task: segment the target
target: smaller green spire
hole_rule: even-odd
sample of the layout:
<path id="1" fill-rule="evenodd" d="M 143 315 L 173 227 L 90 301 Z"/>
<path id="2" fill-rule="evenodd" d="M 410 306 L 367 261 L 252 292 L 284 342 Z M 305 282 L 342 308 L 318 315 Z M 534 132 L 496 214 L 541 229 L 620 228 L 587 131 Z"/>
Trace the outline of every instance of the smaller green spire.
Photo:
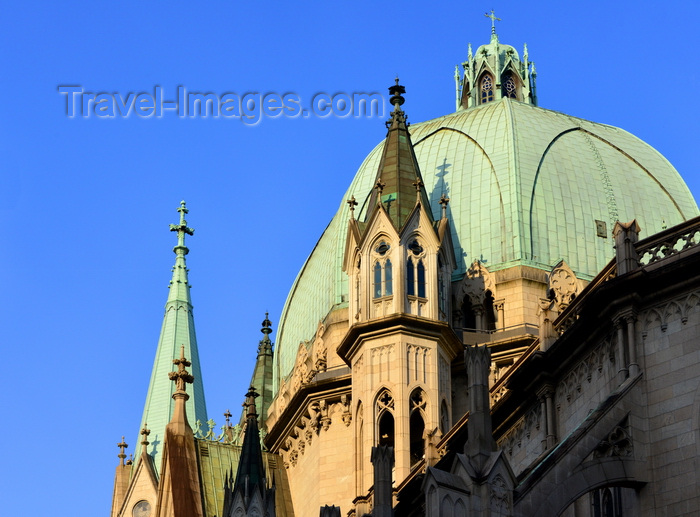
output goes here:
<path id="1" fill-rule="evenodd" d="M 401 230 L 418 202 L 427 208 L 429 204 L 410 137 L 406 113 L 401 108 L 405 101 L 403 95 L 406 91 L 405 87 L 399 84 L 400 79 L 396 78 L 396 83 L 388 89 L 391 96 L 390 101 L 394 108 L 391 113 L 391 117 L 386 123 L 388 130 L 377 173 L 374 188 L 370 198 L 370 211 L 367 212 L 365 222 L 371 217 L 372 211 L 375 207 L 380 206 L 384 209 L 397 230 Z"/>

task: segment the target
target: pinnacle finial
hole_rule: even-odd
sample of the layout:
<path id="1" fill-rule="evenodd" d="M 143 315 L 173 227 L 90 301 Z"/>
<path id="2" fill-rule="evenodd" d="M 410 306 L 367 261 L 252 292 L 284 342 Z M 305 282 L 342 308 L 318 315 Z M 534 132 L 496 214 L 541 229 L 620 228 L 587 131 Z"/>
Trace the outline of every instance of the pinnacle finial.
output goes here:
<path id="1" fill-rule="evenodd" d="M 350 214 L 351 218 L 355 219 L 354 218 L 354 212 L 355 208 L 358 204 L 354 196 L 354 194 L 351 198 L 346 201 L 349 206 Z"/>
<path id="2" fill-rule="evenodd" d="M 259 395 L 253 386 L 251 386 L 246 394 L 246 399 L 243 405 L 246 409 L 246 418 L 257 418 L 257 414 L 256 409 L 255 400 Z"/>
<path id="3" fill-rule="evenodd" d="M 182 250 L 186 255 L 188 250 L 185 245 L 185 235 L 193 235 L 194 229 L 187 226 L 187 222 L 185 216 L 189 211 L 186 207 L 186 202 L 182 200 L 177 210 L 180 215 L 180 219 L 179 224 L 170 224 L 170 231 L 178 232 L 178 245 L 173 249 L 177 253 Z"/>
<path id="4" fill-rule="evenodd" d="M 177 365 L 178 370 L 174 372 L 169 372 L 169 380 L 176 382 L 176 390 L 182 392 L 186 391 L 185 389 L 186 383 L 192 384 L 194 380 L 194 376 L 189 373 L 185 368 L 191 366 L 191 362 L 186 359 L 184 353 L 185 346 L 184 343 L 181 347 L 180 359 L 173 359 L 173 364 Z"/>
<path id="5" fill-rule="evenodd" d="M 493 9 L 492 9 L 490 14 L 485 12 L 485 16 L 491 19 L 491 26 L 492 24 L 491 31 L 492 35 L 496 35 L 495 25 L 495 21 L 502 21 L 501 19 L 496 17 Z"/>
<path id="6" fill-rule="evenodd" d="M 144 423 L 144 426 L 140 432 L 140 433 L 143 437 L 143 441 L 142 439 L 141 444 L 143 446 L 143 450 L 145 451 L 150 442 L 148 440 L 148 435 L 149 435 L 151 431 L 147 428 L 147 423 Z"/>
<path id="7" fill-rule="evenodd" d="M 124 451 L 128 446 L 129 445 L 125 443 L 125 438 L 123 435 L 122 438 L 121 442 L 116 445 L 120 448 L 120 453 L 118 454 L 118 458 L 120 458 L 120 466 L 124 466 L 124 461 L 126 457 L 126 455 Z"/>
<path id="8" fill-rule="evenodd" d="M 232 416 L 231 412 L 227 409 L 225 413 L 223 415 L 225 418 L 226 423 L 226 427 L 230 427 L 230 419 Z"/>
<path id="9" fill-rule="evenodd" d="M 382 193 L 384 188 L 386 185 L 386 183 L 382 182 L 381 176 L 377 181 L 374 186 L 374 188 L 378 190 L 380 197 Z"/>
<path id="10" fill-rule="evenodd" d="M 265 335 L 269 335 L 272 331 L 271 327 L 272 323 L 269 319 L 269 314 L 270 313 L 266 312 L 264 321 L 262 323 L 262 327 L 261 332 L 265 334 Z"/>
<path id="11" fill-rule="evenodd" d="M 389 86 L 389 92 L 391 96 L 390 101 L 392 105 L 394 105 L 395 110 L 400 111 L 400 107 L 405 101 L 402 95 L 406 93 L 405 87 L 399 84 L 399 80 L 398 75 L 395 80 L 395 85 Z"/>
<path id="12" fill-rule="evenodd" d="M 420 177 L 416 177 L 416 179 L 413 183 L 413 187 L 414 186 L 416 190 L 417 202 L 421 201 L 420 200 L 420 196 L 421 190 L 423 188 L 424 184 Z"/>
<path id="13" fill-rule="evenodd" d="M 442 218 L 446 218 L 446 212 L 447 206 L 450 200 L 447 196 L 443 193 L 440 198 L 439 203 L 442 207 Z"/>

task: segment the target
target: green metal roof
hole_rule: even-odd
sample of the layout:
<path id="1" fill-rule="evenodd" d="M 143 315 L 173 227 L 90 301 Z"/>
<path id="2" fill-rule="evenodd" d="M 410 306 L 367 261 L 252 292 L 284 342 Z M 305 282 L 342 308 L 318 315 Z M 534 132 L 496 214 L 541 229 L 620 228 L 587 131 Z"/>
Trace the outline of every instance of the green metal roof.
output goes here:
<path id="1" fill-rule="evenodd" d="M 506 98 L 411 126 L 411 138 L 435 218 L 440 217 L 438 200 L 443 192 L 451 199 L 448 210 L 458 267 L 454 278 L 461 277 L 470 263 L 479 258 L 491 271 L 522 263 L 548 270 L 563 258 L 581 278 L 592 278 L 614 255 L 611 233 L 615 220 L 627 221 L 637 218 L 644 237 L 698 215 L 698 207 L 680 175 L 662 155 L 646 143 L 622 129 L 585 120 Z M 383 141 L 368 155 L 339 204 L 337 212 L 304 265 L 289 294 L 279 325 L 275 358 L 275 385 L 292 370 L 299 341 L 311 339 L 319 322 L 335 306 L 346 302 L 348 289 L 342 263 L 349 213 L 345 200 L 353 196 L 360 202 L 359 220 L 367 210 L 377 169 L 382 153 Z M 605 237 L 598 236 L 599 221 L 605 223 Z"/>
<path id="2" fill-rule="evenodd" d="M 185 256 L 189 251 L 185 244 L 185 234 L 192 235 L 194 231 L 188 227 L 184 217 L 187 212 L 184 200 L 178 209 L 180 213 L 180 223 L 169 228 L 178 233 L 178 245 L 174 247 L 176 259 L 169 287 L 170 291 L 165 307 L 165 313 L 140 427 L 147 425 L 151 432 L 148 452 L 153 459 L 156 471 L 160 473 L 165 428 L 171 417 L 174 407 L 172 396 L 175 390 L 175 383 L 168 378 L 169 372 L 177 370 L 172 361 L 180 357 L 181 345 L 185 347 L 185 357 L 190 361 L 194 382 L 188 389 L 189 399 L 186 403 L 187 420 L 194 429 L 196 420 L 207 422 L 206 407 L 194 323 Z M 135 458 L 140 458 L 140 444 L 136 451 Z"/>
<path id="3" fill-rule="evenodd" d="M 241 457 L 241 446 L 201 439 L 196 439 L 196 447 L 200 472 L 206 517 L 221 517 L 224 504 L 226 481 L 237 472 Z M 275 497 L 277 517 L 293 517 L 293 513 L 286 471 L 280 459 L 277 455 L 267 452 L 262 453 L 265 469 L 267 485 L 274 483 L 276 487 Z"/>

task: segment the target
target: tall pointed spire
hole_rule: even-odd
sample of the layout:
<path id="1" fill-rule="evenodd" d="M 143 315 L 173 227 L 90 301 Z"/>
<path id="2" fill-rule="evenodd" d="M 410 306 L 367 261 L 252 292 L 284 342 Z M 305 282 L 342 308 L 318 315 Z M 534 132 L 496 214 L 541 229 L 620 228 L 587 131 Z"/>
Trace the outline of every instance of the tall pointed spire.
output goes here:
<path id="1" fill-rule="evenodd" d="M 405 87 L 399 84 L 398 77 L 395 84 L 388 89 L 391 96 L 390 101 L 394 107 L 390 118 L 387 122 L 388 131 L 376 177 L 375 188 L 371 196 L 368 214 L 368 219 L 376 205 L 380 204 L 387 212 L 397 230 L 401 229 L 415 206 L 418 200 L 429 206 L 418 164 L 415 155 L 409 132 L 406 114 L 401 107 L 405 101 L 404 97 Z"/>
<path id="2" fill-rule="evenodd" d="M 153 459 L 153 464 L 158 472 L 161 467 L 161 457 L 165 428 L 170 420 L 175 408 L 175 401 L 172 397 L 177 387 L 168 378 L 169 373 L 175 371 L 173 360 L 181 356 L 181 347 L 184 347 L 184 354 L 191 359 L 194 381 L 186 404 L 188 421 L 193 428 L 197 420 L 204 422 L 208 421 L 206 409 L 190 293 L 190 287 L 185 257 L 190 252 L 185 243 L 186 236 L 193 236 L 194 230 L 187 225 L 185 215 L 189 212 L 183 200 L 177 210 L 179 214 L 179 223 L 170 225 L 170 230 L 177 233 L 177 244 L 173 249 L 176 257 L 169 286 L 170 290 L 165 307 L 165 312 L 148 391 L 141 423 L 142 428 L 147 421 L 152 431 L 149 453 Z M 135 458 L 140 458 L 141 445 L 135 453 Z"/>

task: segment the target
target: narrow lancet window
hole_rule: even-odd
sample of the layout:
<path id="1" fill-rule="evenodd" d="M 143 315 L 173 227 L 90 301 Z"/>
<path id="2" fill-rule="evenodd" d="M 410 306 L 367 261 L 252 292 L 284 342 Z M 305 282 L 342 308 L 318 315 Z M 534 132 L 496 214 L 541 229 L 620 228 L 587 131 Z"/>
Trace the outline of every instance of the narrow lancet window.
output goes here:
<path id="1" fill-rule="evenodd" d="M 382 289 L 382 270 L 380 262 L 376 262 L 374 268 L 374 288 L 373 290 L 374 294 L 374 298 L 378 298 L 381 297 Z"/>
<path id="2" fill-rule="evenodd" d="M 384 267 L 385 281 L 385 285 L 384 294 L 387 296 L 391 296 L 393 291 L 392 286 L 392 266 L 391 261 L 387 259 Z"/>
<path id="3" fill-rule="evenodd" d="M 415 290 L 414 281 L 415 283 L 413 261 L 409 258 L 407 261 L 406 269 L 407 281 L 407 296 L 415 296 Z"/>
<path id="4" fill-rule="evenodd" d="M 417 267 L 417 285 L 418 297 L 425 298 L 426 294 L 425 273 L 425 269 L 422 260 L 419 260 Z"/>

